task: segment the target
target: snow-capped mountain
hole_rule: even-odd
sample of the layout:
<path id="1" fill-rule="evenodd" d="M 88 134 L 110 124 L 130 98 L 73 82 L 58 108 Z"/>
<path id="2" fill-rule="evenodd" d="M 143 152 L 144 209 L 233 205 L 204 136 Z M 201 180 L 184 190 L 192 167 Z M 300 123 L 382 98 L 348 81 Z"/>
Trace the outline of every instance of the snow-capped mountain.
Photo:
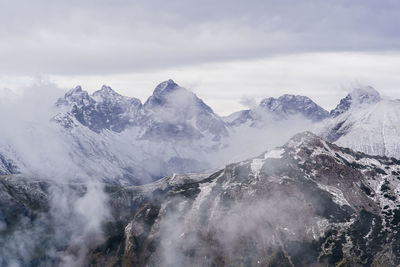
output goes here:
<path id="1" fill-rule="evenodd" d="M 237 126 L 248 123 L 252 126 L 266 124 L 272 120 L 283 121 L 295 116 L 301 116 L 308 120 L 315 122 L 321 121 L 329 116 L 329 112 L 318 105 L 309 98 L 305 96 L 293 95 L 286 94 L 278 98 L 272 98 L 272 97 L 263 99 L 258 106 L 252 109 L 240 111 L 226 117 L 225 120 L 230 126 Z"/>
<path id="2" fill-rule="evenodd" d="M 84 197 L 87 190 L 82 184 L 55 185 L 48 181 L 32 180 L 14 176 L 0 177 L 0 206 L 5 207 L 1 212 L 0 251 L 0 263 L 7 265 L 11 260 L 25 266 L 37 262 L 53 265 L 66 255 L 71 257 L 83 251 L 83 266 L 107 266 L 111 265 L 138 266 L 212 266 L 223 265 L 242 266 L 342 266 L 398 266 L 400 262 L 400 235 L 397 229 L 400 223 L 399 196 L 400 163 L 397 159 L 368 155 L 332 144 L 306 131 L 295 136 L 284 145 L 265 152 L 257 157 L 229 165 L 211 174 L 188 175 L 174 175 L 146 185 L 125 187 L 108 185 L 105 190 L 109 197 L 111 217 L 104 220 L 104 239 L 96 239 L 93 231 L 87 242 L 68 245 L 71 240 L 70 234 L 84 234 L 80 228 L 76 229 L 53 214 L 48 205 L 52 198 L 51 189 L 67 190 L 69 194 Z M 23 246 L 13 247 L 17 237 L 35 237 Z M 79 225 L 79 220 L 73 221 Z"/>
<path id="3" fill-rule="evenodd" d="M 398 266 L 400 257 L 398 227 L 400 223 L 399 196 L 400 163 L 398 159 L 364 154 L 341 146 L 373 154 L 400 157 L 399 138 L 400 101 L 383 99 L 372 87 L 356 89 L 343 99 L 330 114 L 306 97 L 286 95 L 276 99 L 266 97 L 258 107 L 222 118 L 193 93 L 169 80 L 158 85 L 143 105 L 138 99 L 122 96 L 106 86 L 90 95 L 79 86 L 69 91 L 56 102 L 45 123 L 26 120 L 5 120 L 0 147 L 0 206 L 4 207 L 0 212 L 0 265 L 42 263 L 56 266 L 60 259 L 75 262 L 78 257 L 82 266 L 125 265 L 129 266 L 148 265 L 154 266 L 227 265 L 335 266 L 345 264 L 352 266 Z M 323 139 L 309 132 L 299 134 L 283 145 L 271 150 L 271 146 L 308 127 L 314 127 Z M 18 247 L 21 236 L 31 242 Z"/>
<path id="4" fill-rule="evenodd" d="M 399 101 L 383 100 L 372 87 L 356 89 L 343 99 L 330 114 L 306 96 L 284 95 L 278 98 L 266 98 L 255 108 L 238 112 L 224 118 L 219 116 L 206 104 L 193 93 L 170 80 L 159 84 L 144 104 L 135 98 L 122 96 L 106 85 L 91 95 L 79 86 L 69 91 L 55 103 L 55 109 L 48 116 L 52 121 L 51 125 L 37 125 L 30 123 L 10 131 L 7 141 L 3 139 L 0 148 L 0 154 L 20 172 L 52 176 L 61 175 L 81 179 L 93 178 L 116 184 L 143 184 L 173 173 L 198 172 L 218 168 L 227 163 L 242 160 L 258 154 L 276 144 L 281 144 L 296 132 L 313 129 L 317 125 L 315 132 L 331 142 L 368 153 L 400 157 L 400 149 L 397 143 Z M 3 163 L 2 170 L 7 174 L 8 165 Z M 14 138 L 15 132 L 20 132 L 22 128 L 24 132 Z"/>
<path id="5" fill-rule="evenodd" d="M 65 128 L 65 134 L 70 143 L 74 162 L 91 176 L 106 176 L 108 181 L 114 180 L 127 183 L 139 183 L 135 177 L 141 177 L 139 180 L 147 182 L 175 172 L 196 172 L 221 166 L 226 163 L 260 153 L 266 146 L 253 145 L 267 137 L 266 129 L 254 132 L 246 129 L 253 124 L 243 124 L 241 128 L 221 118 L 207 105 L 193 93 L 177 84 L 171 79 L 159 84 L 151 95 L 143 105 L 137 99 L 122 96 L 106 86 L 90 95 L 79 86 L 66 93 L 64 97 L 56 101 L 60 112 L 52 119 Z M 264 99 L 259 108 L 262 112 L 251 110 L 255 114 L 261 114 L 262 118 L 254 116 L 252 122 L 266 123 L 265 117 L 272 116 L 276 124 L 274 129 L 270 123 L 268 130 L 270 135 L 281 129 L 285 121 L 293 116 L 306 117 L 309 122 L 320 119 L 328 113 L 306 97 L 285 95 L 277 99 Z M 281 134 L 283 140 L 298 131 L 308 129 L 296 126 L 286 127 L 285 134 Z M 244 135 L 251 139 L 248 144 Z M 240 150 L 242 156 L 235 158 Z"/>
<path id="6" fill-rule="evenodd" d="M 115 132 L 121 132 L 129 128 L 137 127 L 140 131 L 139 139 L 184 139 L 197 140 L 209 134 L 214 139 L 219 139 L 228 134 L 224 122 L 214 113 L 212 109 L 208 106 L 193 93 L 184 88 L 179 86 L 172 80 L 168 80 L 158 85 L 151 96 L 147 100 L 143 106 L 137 98 L 125 97 L 117 93 L 108 86 L 104 86 L 99 90 L 90 95 L 79 86 L 66 93 L 64 97 L 58 100 L 57 106 L 62 107 L 67 107 L 66 111 L 82 124 L 97 133 L 107 130 Z"/>
<path id="7" fill-rule="evenodd" d="M 341 146 L 347 147 L 370 154 L 377 155 L 383 155 L 400 158 L 400 101 L 394 100 L 382 99 L 379 93 L 371 87 L 356 89 L 346 96 L 335 109 L 331 111 L 332 118 L 326 120 L 318 128 L 317 133 L 327 140 Z"/>
<path id="8" fill-rule="evenodd" d="M 208 106 L 193 93 L 178 85 L 171 79 L 158 85 L 153 93 L 143 105 L 138 99 L 122 96 L 106 86 L 90 95 L 79 86 L 66 93 L 64 97 L 57 101 L 58 114 L 52 119 L 60 125 L 63 137 L 70 145 L 69 153 L 76 165 L 88 175 L 100 177 L 110 182 L 129 184 L 145 183 L 175 172 L 196 172 L 214 167 L 213 162 L 207 154 L 218 151 L 222 144 L 222 138 L 228 137 L 228 130 L 223 120 Z"/>
<path id="9" fill-rule="evenodd" d="M 127 128 L 126 127 L 135 123 L 139 114 L 138 114 L 142 105 L 140 101 L 135 98 L 125 97 L 117 93 L 109 87 L 104 85 L 101 89 L 90 95 L 79 86 L 69 91 L 65 94 L 64 98 L 60 98 L 57 102 L 57 106 L 66 108 L 74 118 L 76 118 L 81 124 L 98 133 L 106 129 L 116 132 L 120 132 Z"/>
<path id="10" fill-rule="evenodd" d="M 174 140 L 181 139 L 197 140 L 205 137 L 217 141 L 229 134 L 223 120 L 207 105 L 193 93 L 178 85 L 172 80 L 168 80 L 158 85 L 154 91 L 152 96 L 148 98 L 143 107 L 145 120 L 142 124 L 145 128 L 140 138 L 147 139 L 170 139 Z"/>

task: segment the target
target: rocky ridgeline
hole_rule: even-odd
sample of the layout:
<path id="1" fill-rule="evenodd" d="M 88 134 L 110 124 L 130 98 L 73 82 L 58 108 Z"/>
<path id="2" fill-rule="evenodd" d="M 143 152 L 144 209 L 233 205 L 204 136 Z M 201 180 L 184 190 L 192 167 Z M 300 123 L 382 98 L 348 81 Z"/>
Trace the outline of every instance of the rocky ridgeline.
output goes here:
<path id="1" fill-rule="evenodd" d="M 400 262 L 400 237 L 397 229 L 400 222 L 399 186 L 400 180 L 400 162 L 393 158 L 368 155 L 329 143 L 311 133 L 307 132 L 295 136 L 283 146 L 266 152 L 255 158 L 229 165 L 213 174 L 201 175 L 174 175 L 146 185 L 133 187 L 106 186 L 113 219 L 104 222 L 105 239 L 102 244 L 90 249 L 85 265 L 93 266 L 194 266 L 235 266 L 240 265 L 261 266 L 397 266 Z M 0 205 L 14 207 L 3 212 L 2 219 L 6 226 L 1 234 L 11 234 L 14 226 L 27 215 L 33 225 L 40 217 L 41 223 L 47 210 L 46 182 L 19 181 L 11 178 L 1 180 Z M 20 262 L 25 264 L 49 259 L 40 257 L 40 251 L 52 244 L 50 232 L 42 237 L 49 241 L 39 243 L 37 252 L 30 261 Z M 83 195 L 86 191 L 79 186 L 69 185 Z M 57 246 L 61 250 L 72 250 L 67 247 Z M 17 215 L 12 210 L 22 210 Z"/>

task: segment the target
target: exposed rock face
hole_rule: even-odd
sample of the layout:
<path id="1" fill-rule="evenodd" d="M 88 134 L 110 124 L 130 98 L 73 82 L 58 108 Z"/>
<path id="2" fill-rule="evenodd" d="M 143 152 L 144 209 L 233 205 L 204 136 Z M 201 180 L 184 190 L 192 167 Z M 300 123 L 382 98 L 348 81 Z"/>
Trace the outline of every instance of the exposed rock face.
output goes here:
<path id="1" fill-rule="evenodd" d="M 400 222 L 400 206 L 397 198 L 400 179 L 400 162 L 392 158 L 370 156 L 333 145 L 310 133 L 304 133 L 296 136 L 284 146 L 265 153 L 256 158 L 228 166 L 224 169 L 211 175 L 199 176 L 173 176 L 143 187 L 127 188 L 118 193 L 113 200 L 115 216 L 122 218 L 117 224 L 120 228 L 119 234 L 110 238 L 108 243 L 94 251 L 91 257 L 93 266 L 111 264 L 129 266 L 240 266 L 245 265 L 286 266 L 397 266 L 400 262 L 400 236 L 397 230 Z M 129 199 L 132 213 L 121 213 Z"/>

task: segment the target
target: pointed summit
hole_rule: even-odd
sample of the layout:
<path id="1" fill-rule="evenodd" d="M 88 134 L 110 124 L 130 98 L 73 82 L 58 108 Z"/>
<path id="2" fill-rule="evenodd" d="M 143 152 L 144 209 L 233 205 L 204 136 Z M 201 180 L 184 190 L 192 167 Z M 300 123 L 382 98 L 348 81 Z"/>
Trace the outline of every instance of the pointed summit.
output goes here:
<path id="1" fill-rule="evenodd" d="M 68 91 L 64 96 L 64 98 L 60 98 L 56 103 L 57 106 L 75 104 L 79 106 L 85 105 L 85 103 L 89 103 L 93 101 L 90 97 L 87 91 L 83 90 L 81 86 L 79 85 L 74 88 Z"/>
<path id="2" fill-rule="evenodd" d="M 152 96 L 150 96 L 147 100 L 144 105 L 149 108 L 157 106 L 162 106 L 166 104 L 168 102 L 176 102 L 176 100 L 187 99 L 187 100 L 191 99 L 195 97 L 195 95 L 191 92 L 175 83 L 172 79 L 163 82 L 158 85 L 157 86 L 153 92 Z M 180 92 L 178 98 L 175 94 L 171 98 L 171 94 L 175 93 L 176 92 Z"/>
<path id="3" fill-rule="evenodd" d="M 82 92 L 83 92 L 82 87 L 79 85 L 77 85 L 77 86 L 73 88 L 68 91 L 67 92 L 65 95 L 66 96 L 70 96 L 74 94 L 78 94 Z"/>
<path id="4" fill-rule="evenodd" d="M 165 94 L 166 93 L 174 91 L 174 89 L 180 88 L 182 88 L 171 79 L 168 80 L 163 82 L 158 85 L 155 89 L 153 93 L 153 95 Z"/>
<path id="5" fill-rule="evenodd" d="M 202 110 L 209 113 L 213 113 L 213 110 L 192 92 L 183 87 L 182 87 L 177 84 L 171 79 L 170 79 L 159 84 L 155 89 L 152 96 L 148 98 L 144 105 L 147 109 L 152 109 L 156 107 L 162 107 L 169 106 L 174 107 L 175 110 L 177 107 L 184 108 L 197 109 Z"/>
<path id="6" fill-rule="evenodd" d="M 336 106 L 336 108 L 331 111 L 330 114 L 331 117 L 336 117 L 350 109 L 352 107 L 359 105 L 370 104 L 374 104 L 381 101 L 382 99 L 378 91 L 376 91 L 373 87 L 369 86 L 365 86 L 367 87 L 353 89 L 345 98 L 341 99 L 340 103 Z"/>
<path id="7" fill-rule="evenodd" d="M 223 120 L 213 112 L 214 111 L 192 92 L 180 86 L 170 79 L 159 84 L 155 89 L 152 95 L 147 100 L 144 105 L 144 112 L 152 117 L 152 121 L 150 126 L 143 135 L 143 138 L 151 139 L 176 138 L 190 140 L 201 138 L 206 134 L 212 139 L 216 140 L 228 134 Z"/>

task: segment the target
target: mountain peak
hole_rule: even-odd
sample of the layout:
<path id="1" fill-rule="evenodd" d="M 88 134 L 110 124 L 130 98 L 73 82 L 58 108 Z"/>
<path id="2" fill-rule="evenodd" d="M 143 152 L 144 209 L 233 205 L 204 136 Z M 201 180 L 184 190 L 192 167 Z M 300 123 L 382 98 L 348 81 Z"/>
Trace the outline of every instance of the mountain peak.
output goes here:
<path id="1" fill-rule="evenodd" d="M 336 117 L 350 109 L 352 107 L 359 105 L 370 104 L 374 104 L 382 100 L 382 99 L 378 91 L 374 89 L 374 88 L 370 86 L 365 86 L 367 87 L 362 87 L 353 89 L 345 98 L 341 99 L 340 103 L 336 106 L 336 108 L 331 111 L 330 114 L 332 117 Z"/>
<path id="2" fill-rule="evenodd" d="M 112 93 L 117 93 L 110 87 L 111 86 L 103 85 L 99 91 L 101 92 Z"/>
<path id="3" fill-rule="evenodd" d="M 182 87 L 181 87 L 177 84 L 171 79 L 168 80 L 163 82 L 158 85 L 157 86 L 153 92 L 152 96 L 150 96 L 147 100 L 145 104 L 146 107 L 149 107 L 162 106 L 168 102 L 170 102 L 173 100 L 173 102 L 182 101 L 188 101 L 193 98 L 194 98 L 194 94 L 191 92 Z M 170 99 L 169 95 L 171 94 L 174 93 L 174 99 Z M 180 93 L 175 95 L 176 91 L 177 92 L 179 92 Z"/>
<path id="4" fill-rule="evenodd" d="M 153 95 L 158 95 L 168 93 L 174 91 L 175 89 L 182 88 L 171 79 L 169 79 L 159 84 L 155 89 L 153 93 Z"/>
<path id="5" fill-rule="evenodd" d="M 65 95 L 66 96 L 70 96 L 76 94 L 78 94 L 84 92 L 82 89 L 83 88 L 79 85 L 76 86 L 68 91 L 67 92 Z"/>
<path id="6" fill-rule="evenodd" d="M 71 89 L 65 93 L 64 98 L 60 98 L 56 103 L 57 106 L 64 105 L 68 105 L 73 103 L 79 105 L 84 105 L 85 102 L 89 102 L 93 101 L 90 97 L 87 91 L 83 90 L 81 86 L 79 85 L 72 89 Z"/>
<path id="7" fill-rule="evenodd" d="M 106 99 L 111 99 L 120 98 L 124 97 L 118 93 L 111 88 L 110 86 L 104 85 L 103 85 L 100 90 L 95 91 L 92 95 L 92 96 L 96 101 L 100 101 L 100 102 Z"/>
<path id="8" fill-rule="evenodd" d="M 284 116 L 293 115 L 300 113 L 307 118 L 313 121 L 319 121 L 325 119 L 329 113 L 321 107 L 315 103 L 309 98 L 305 96 L 295 95 L 290 94 L 286 94 L 276 98 L 271 97 L 265 99 L 261 101 L 260 106 L 261 107 L 274 112 L 278 115 Z"/>

